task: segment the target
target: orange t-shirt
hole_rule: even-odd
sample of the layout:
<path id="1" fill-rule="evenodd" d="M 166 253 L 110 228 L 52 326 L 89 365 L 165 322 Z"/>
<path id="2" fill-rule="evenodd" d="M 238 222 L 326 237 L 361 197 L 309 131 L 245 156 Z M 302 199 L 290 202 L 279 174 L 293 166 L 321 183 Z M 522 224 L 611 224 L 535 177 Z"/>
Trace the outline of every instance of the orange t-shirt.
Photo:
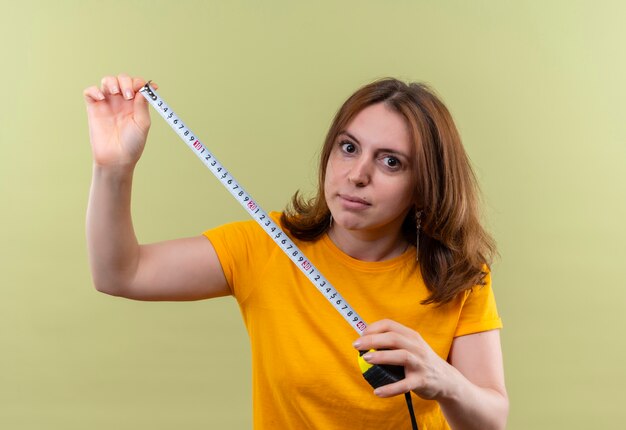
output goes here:
<path id="1" fill-rule="evenodd" d="M 352 342 L 359 336 L 334 308 L 254 221 L 227 224 L 204 233 L 214 246 L 232 293 L 238 302 L 251 342 L 253 370 L 253 427 L 258 430 L 305 429 L 343 430 L 348 429 L 410 429 L 411 425 L 404 396 L 385 399 L 378 398 L 361 374 Z M 385 318 L 394 320 L 417 331 L 440 357 L 446 360 L 454 337 L 502 327 L 488 275 L 486 286 L 473 288 L 442 307 L 420 304 L 428 295 L 419 270 L 414 247 L 410 247 L 403 255 L 381 262 L 364 262 L 345 255 L 326 235 L 314 243 L 293 240 L 307 257 L 365 321 L 370 323 Z M 449 428 L 436 401 L 428 401 L 412 395 L 415 412 L 420 430 Z M 271 213 L 272 218 L 278 222 L 280 213 Z"/>

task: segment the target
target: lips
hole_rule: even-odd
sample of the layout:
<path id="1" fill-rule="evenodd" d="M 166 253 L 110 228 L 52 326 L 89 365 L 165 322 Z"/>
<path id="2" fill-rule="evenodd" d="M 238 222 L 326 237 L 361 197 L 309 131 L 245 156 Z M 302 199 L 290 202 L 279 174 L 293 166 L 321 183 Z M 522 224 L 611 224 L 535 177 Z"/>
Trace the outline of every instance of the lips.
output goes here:
<path id="1" fill-rule="evenodd" d="M 365 208 L 371 206 L 371 204 L 365 200 L 359 197 L 350 195 L 340 194 L 338 196 L 343 204 L 347 207 L 352 208 Z"/>

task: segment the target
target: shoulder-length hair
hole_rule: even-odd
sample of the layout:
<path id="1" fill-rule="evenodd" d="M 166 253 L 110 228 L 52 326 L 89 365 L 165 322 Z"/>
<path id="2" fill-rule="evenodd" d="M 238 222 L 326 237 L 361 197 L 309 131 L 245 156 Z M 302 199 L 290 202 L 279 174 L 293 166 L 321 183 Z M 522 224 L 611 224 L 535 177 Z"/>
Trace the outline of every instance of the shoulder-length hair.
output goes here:
<path id="1" fill-rule="evenodd" d="M 359 112 L 371 105 L 382 103 L 402 116 L 406 121 L 414 147 L 413 171 L 416 185 L 413 196 L 413 207 L 402 224 L 406 240 L 416 246 L 416 214 L 421 211 L 421 224 L 418 253 L 422 278 L 431 294 L 422 304 L 444 304 L 454 299 L 459 293 L 485 283 L 485 277 L 496 250 L 495 242 L 481 226 L 479 208 L 479 188 L 456 127 L 448 110 L 431 89 L 423 83 L 405 83 L 393 78 L 385 78 L 362 87 L 349 97 L 336 114 L 327 135 L 321 153 L 317 196 L 305 200 L 296 192 L 281 218 L 282 223 L 292 235 L 301 240 L 314 241 L 326 233 L 330 225 L 330 214 L 324 193 L 324 182 L 329 157 L 339 135 Z"/>

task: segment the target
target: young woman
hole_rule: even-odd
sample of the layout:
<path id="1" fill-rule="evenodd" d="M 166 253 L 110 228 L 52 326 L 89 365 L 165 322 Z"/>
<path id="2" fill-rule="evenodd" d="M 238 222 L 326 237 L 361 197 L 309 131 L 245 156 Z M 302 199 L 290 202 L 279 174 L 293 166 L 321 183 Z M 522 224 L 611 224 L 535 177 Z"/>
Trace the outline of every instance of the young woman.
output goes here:
<path id="1" fill-rule="evenodd" d="M 130 200 L 133 170 L 143 151 L 151 121 L 146 100 L 137 93 L 146 81 L 123 74 L 103 78 L 100 87 L 92 86 L 84 90 L 94 163 L 87 219 L 87 235 L 94 286 L 104 293 L 139 300 L 197 300 L 233 294 L 239 304 L 252 344 L 254 421 L 256 429 L 398 429 L 411 427 L 402 393 L 412 392 L 419 429 L 504 429 L 508 412 L 499 335 L 501 325 L 491 287 L 489 265 L 495 245 L 479 223 L 476 182 L 452 118 L 442 102 L 425 86 L 385 78 L 357 90 L 338 111 L 326 139 L 321 156 L 318 194 L 308 202 L 296 195 L 285 213 L 271 213 L 311 261 L 365 320 L 372 322 L 360 338 L 254 221 L 237 222 L 206 231 L 200 236 L 139 246 L 132 227 Z M 358 370 L 357 351 L 375 349 L 363 357 L 371 364 L 403 365 L 406 377 L 401 381 L 372 390 Z"/>

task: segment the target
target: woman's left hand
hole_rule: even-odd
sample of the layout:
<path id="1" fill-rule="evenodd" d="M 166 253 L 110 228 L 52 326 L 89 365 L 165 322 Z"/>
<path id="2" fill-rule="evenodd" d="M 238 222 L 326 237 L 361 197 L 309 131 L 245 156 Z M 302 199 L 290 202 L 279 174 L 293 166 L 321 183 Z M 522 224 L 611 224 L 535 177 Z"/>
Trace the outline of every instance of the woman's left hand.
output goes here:
<path id="1" fill-rule="evenodd" d="M 403 380 L 377 388 L 374 392 L 377 396 L 386 398 L 412 391 L 423 399 L 434 400 L 443 396 L 448 389 L 454 374 L 449 363 L 439 357 L 417 332 L 401 324 L 391 320 L 385 319 L 376 322 L 368 326 L 364 331 L 361 337 L 354 342 L 353 346 L 360 351 L 377 350 L 368 352 L 362 357 L 370 364 L 383 364 L 404 366 L 405 376 Z"/>

